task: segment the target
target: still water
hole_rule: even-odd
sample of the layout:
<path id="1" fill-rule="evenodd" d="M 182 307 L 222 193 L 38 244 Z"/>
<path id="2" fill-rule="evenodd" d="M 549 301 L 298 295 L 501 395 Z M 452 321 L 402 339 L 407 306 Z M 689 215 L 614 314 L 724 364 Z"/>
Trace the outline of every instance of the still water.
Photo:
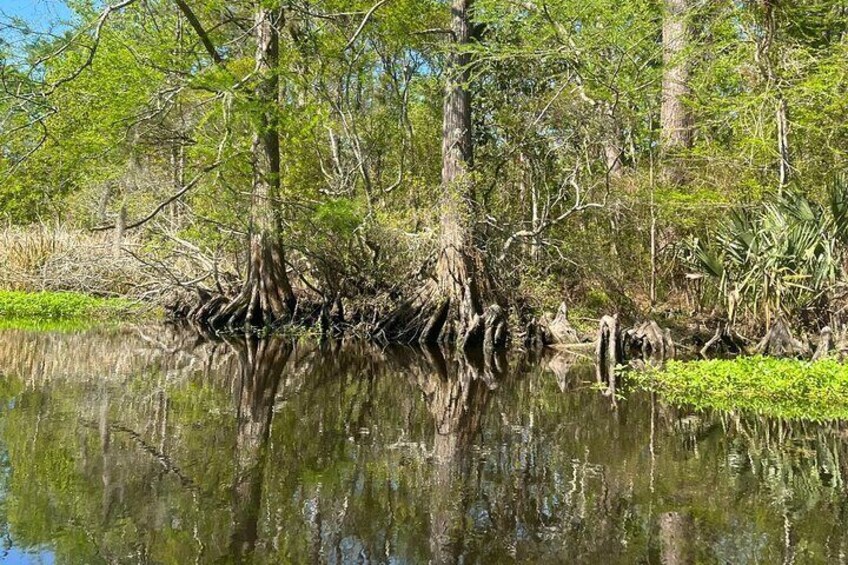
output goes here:
<path id="1" fill-rule="evenodd" d="M 0 345 L 0 559 L 12 563 L 558 563 L 841 563 L 848 552 L 848 452 L 845 425 L 771 421 L 750 415 L 690 412 L 644 394 L 630 394 L 614 403 L 591 386 L 591 373 L 566 357 L 475 359 L 402 349 L 381 350 L 358 343 L 322 344 L 282 340 L 212 342 L 165 327 L 73 333 L 1 331 Z"/>

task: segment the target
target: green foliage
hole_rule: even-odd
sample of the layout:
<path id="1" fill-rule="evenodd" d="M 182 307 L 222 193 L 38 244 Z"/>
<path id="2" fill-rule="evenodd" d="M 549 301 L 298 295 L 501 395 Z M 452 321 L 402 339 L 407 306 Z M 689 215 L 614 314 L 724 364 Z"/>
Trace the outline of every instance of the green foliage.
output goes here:
<path id="1" fill-rule="evenodd" d="M 336 237 L 347 238 L 352 237 L 353 233 L 361 224 L 363 220 L 362 214 L 357 208 L 356 203 L 347 199 L 335 199 L 320 204 L 316 209 L 313 215 L 313 222 L 317 229 L 327 232 Z"/>
<path id="2" fill-rule="evenodd" d="M 823 421 L 828 420 L 842 420 L 848 418 L 848 367 L 835 359 L 812 362 L 754 356 L 730 360 L 684 361 L 670 361 L 663 369 L 651 369 L 645 372 L 631 372 L 627 375 L 640 386 L 660 392 L 667 400 L 677 404 L 691 405 L 699 409 L 712 408 L 729 411 L 742 410 L 779 418 Z"/>
<path id="3" fill-rule="evenodd" d="M 134 309 L 132 303 L 123 299 L 107 299 L 94 297 L 82 294 L 66 292 L 45 292 L 31 293 L 12 291 L 0 291 L 0 319 L 4 319 L 8 324 L 32 319 L 45 320 L 70 320 L 84 318 L 105 319 L 114 318 Z"/>
<path id="4" fill-rule="evenodd" d="M 827 297 L 841 278 L 846 250 L 844 244 L 848 221 L 845 202 L 848 197 L 848 186 L 840 178 L 830 184 L 828 206 L 819 204 L 797 192 L 787 192 L 761 206 L 737 208 L 714 232 L 706 241 L 697 239 L 692 242 L 692 261 L 694 266 L 712 281 L 729 318 L 733 320 L 743 311 L 756 319 L 768 320 L 781 315 L 797 318 L 803 311 L 827 306 Z"/>
<path id="5" fill-rule="evenodd" d="M 80 228 L 112 223 L 124 206 L 131 220 L 144 217 L 193 178 L 192 189 L 141 229 L 139 253 L 155 265 L 172 265 L 174 256 L 194 255 L 194 269 L 173 268 L 176 279 L 209 281 L 210 262 L 226 287 L 237 284 L 247 263 L 245 239 L 254 218 L 252 146 L 256 133 L 274 133 L 281 146 L 280 190 L 265 202 L 279 221 L 294 279 L 314 288 L 296 291 L 379 296 L 422 282 L 407 275 L 433 254 L 438 241 L 443 97 L 450 11 L 444 1 L 317 0 L 306 10 L 276 0 L 265 5 L 286 10 L 274 75 L 279 81 L 279 100 L 260 102 L 256 89 L 265 77 L 255 71 L 255 39 L 241 23 L 254 20 L 257 2 L 198 0 L 189 4 L 224 62 L 217 65 L 171 0 L 148 0 L 111 11 L 94 39 L 102 2 L 67 0 L 72 15 L 56 35 L 24 33 L 8 41 L 17 22 L 1 25 L 0 55 L 6 95 L 0 97 L 0 220 L 18 224 L 54 218 Z M 826 201 L 825 180 L 845 167 L 848 130 L 846 12 L 833 0 L 767 3 L 744 1 L 691 2 L 686 20 L 692 31 L 685 55 L 691 71 L 687 104 L 694 122 L 694 146 L 680 153 L 687 179 L 682 187 L 663 182 L 660 111 L 663 95 L 662 2 L 649 0 L 522 3 L 476 0 L 467 87 L 473 102 L 475 200 L 472 204 L 477 241 L 498 283 L 521 299 L 540 308 L 567 295 L 571 302 L 592 302 L 595 288 L 611 299 L 602 308 L 639 310 L 657 306 L 649 290 L 675 308 L 686 290 L 680 241 L 726 219 L 728 206 L 767 207 L 779 179 L 776 108 L 784 102 L 788 111 L 790 172 L 810 203 Z M 752 226 L 776 235 L 758 243 L 757 253 L 728 269 L 723 243 L 746 254 L 744 237 L 720 241 L 712 233 L 691 258 L 719 281 L 710 291 L 730 313 L 759 319 L 823 307 L 839 251 L 826 239 L 848 240 L 845 197 L 823 209 L 812 203 L 806 211 L 835 223 L 817 236 L 810 218 L 772 209 Z M 256 131 L 266 113 L 273 131 Z M 610 170 L 610 151 L 618 154 L 619 171 Z M 570 207 L 589 204 L 588 208 L 569 215 Z"/>

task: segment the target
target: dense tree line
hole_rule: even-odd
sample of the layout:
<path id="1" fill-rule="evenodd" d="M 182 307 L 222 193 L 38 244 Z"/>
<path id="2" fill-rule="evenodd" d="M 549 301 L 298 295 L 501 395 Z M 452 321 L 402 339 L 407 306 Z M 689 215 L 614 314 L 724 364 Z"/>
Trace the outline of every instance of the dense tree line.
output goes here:
<path id="1" fill-rule="evenodd" d="M 291 320 L 362 322 L 388 340 L 503 343 L 508 318 L 515 330 L 537 312 L 564 299 L 588 313 L 704 310 L 732 320 L 768 321 L 775 313 L 832 322 L 843 268 L 844 184 L 835 180 L 846 158 L 846 5 L 838 0 L 781 1 L 610 0 L 450 0 L 309 1 L 125 0 L 110 5 L 86 0 L 67 2 L 73 15 L 47 30 L 5 17 L 0 28 L 0 213 L 9 224 L 55 221 L 90 230 L 141 231 L 146 244 L 132 253 L 168 264 L 174 253 L 191 257 L 191 268 L 167 271 L 169 284 L 193 290 L 192 316 L 213 328 L 274 325 Z M 809 212 L 776 222 L 776 209 Z"/>

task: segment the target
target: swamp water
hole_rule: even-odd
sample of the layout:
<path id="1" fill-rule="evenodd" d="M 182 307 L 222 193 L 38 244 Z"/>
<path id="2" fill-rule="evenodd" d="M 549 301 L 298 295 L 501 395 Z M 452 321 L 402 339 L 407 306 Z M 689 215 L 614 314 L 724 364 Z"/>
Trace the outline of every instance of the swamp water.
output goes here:
<path id="1" fill-rule="evenodd" d="M 501 563 L 788 563 L 841 562 L 848 552 L 848 425 L 773 421 L 754 416 L 686 411 L 645 394 L 629 394 L 615 405 L 592 386 L 592 370 L 573 368 L 568 357 L 529 359 L 514 355 L 494 363 L 403 349 L 382 350 L 356 343 L 325 345 L 281 340 L 212 342 L 164 328 L 66 333 L 1 330 L 0 340 L 0 559 L 13 563 Z"/>

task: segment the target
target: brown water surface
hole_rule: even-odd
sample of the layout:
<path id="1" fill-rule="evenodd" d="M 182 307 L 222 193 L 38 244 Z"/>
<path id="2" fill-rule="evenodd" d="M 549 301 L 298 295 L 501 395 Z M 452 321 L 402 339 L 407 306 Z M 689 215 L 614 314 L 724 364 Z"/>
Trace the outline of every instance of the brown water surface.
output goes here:
<path id="1" fill-rule="evenodd" d="M 167 327 L 67 333 L 0 330 L 0 533 L 4 560 L 16 563 L 503 563 L 830 563 L 844 561 L 848 550 L 848 448 L 845 425 L 774 421 L 750 415 L 692 413 L 643 394 L 632 394 L 614 404 L 591 385 L 591 370 L 572 367 L 573 359 L 511 356 L 490 361 L 407 349 L 382 350 L 359 343 L 321 344 L 280 339 L 211 341 Z"/>

